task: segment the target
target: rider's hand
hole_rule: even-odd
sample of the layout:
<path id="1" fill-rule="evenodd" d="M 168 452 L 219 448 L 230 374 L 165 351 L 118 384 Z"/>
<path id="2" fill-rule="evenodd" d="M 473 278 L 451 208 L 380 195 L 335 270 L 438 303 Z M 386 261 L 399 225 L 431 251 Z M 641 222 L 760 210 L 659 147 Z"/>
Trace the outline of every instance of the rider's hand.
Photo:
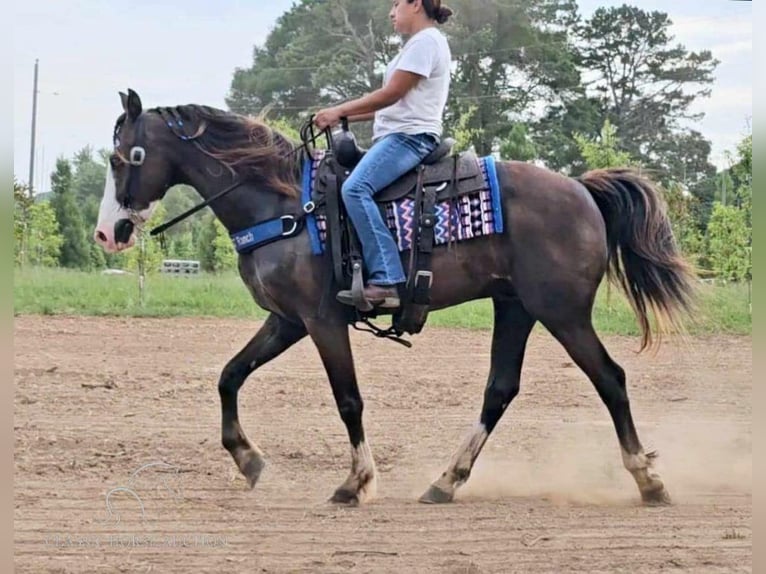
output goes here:
<path id="1" fill-rule="evenodd" d="M 339 107 L 335 107 L 327 108 L 319 111 L 314 118 L 314 124 L 320 129 L 330 128 L 336 126 L 340 122 L 342 114 Z"/>

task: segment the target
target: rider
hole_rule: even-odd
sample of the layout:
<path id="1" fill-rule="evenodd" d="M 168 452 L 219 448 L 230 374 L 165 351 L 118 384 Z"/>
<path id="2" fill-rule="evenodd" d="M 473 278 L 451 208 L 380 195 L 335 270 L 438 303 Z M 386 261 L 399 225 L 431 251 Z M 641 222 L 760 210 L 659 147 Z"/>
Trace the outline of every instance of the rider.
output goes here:
<path id="1" fill-rule="evenodd" d="M 406 280 L 396 244 L 375 203 L 373 196 L 416 166 L 437 147 L 442 133 L 442 116 L 449 92 L 451 55 L 447 39 L 434 25 L 446 22 L 453 12 L 438 0 L 394 0 L 389 14 L 396 32 L 407 38 L 402 50 L 388 65 L 384 78 L 383 87 L 362 97 L 318 112 L 313 122 L 321 129 L 337 125 L 343 116 L 352 121 L 374 120 L 372 146 L 342 186 L 343 202 L 359 237 L 368 274 L 368 284 L 364 289 L 365 299 L 373 305 L 383 308 L 397 308 L 400 304 L 397 286 Z M 338 298 L 341 302 L 353 305 L 351 291 L 339 292 Z"/>

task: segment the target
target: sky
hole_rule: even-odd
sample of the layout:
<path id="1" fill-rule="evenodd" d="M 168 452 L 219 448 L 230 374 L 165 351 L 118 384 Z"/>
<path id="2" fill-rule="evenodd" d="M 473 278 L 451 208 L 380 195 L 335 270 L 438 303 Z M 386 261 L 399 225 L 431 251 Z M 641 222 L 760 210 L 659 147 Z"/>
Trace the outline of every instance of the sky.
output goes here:
<path id="1" fill-rule="evenodd" d="M 293 0 L 179 0 L 118 2 L 111 0 L 27 0 L 15 3 L 13 34 L 14 173 L 19 181 L 28 181 L 29 169 L 34 63 L 39 58 L 39 76 L 34 188 L 38 191 L 49 191 L 49 173 L 54 169 L 57 156 L 69 158 L 88 144 L 95 149 L 111 147 L 111 131 L 121 107 L 118 92 L 131 88 L 139 92 L 145 107 L 197 103 L 226 109 L 225 100 L 234 70 L 251 66 L 253 46 L 264 41 L 279 15 L 291 7 Z M 727 0 L 636 0 L 629 2 L 643 9 L 666 11 L 672 19 L 674 39 L 692 50 L 710 49 L 719 61 L 711 97 L 696 104 L 694 110 L 706 113 L 705 119 L 693 127 L 713 142 L 713 162 L 721 168 L 727 165 L 723 152 L 732 151 L 745 132 L 752 113 L 752 3 Z M 598 7 L 620 5 L 624 0 L 577 0 L 585 17 Z"/>

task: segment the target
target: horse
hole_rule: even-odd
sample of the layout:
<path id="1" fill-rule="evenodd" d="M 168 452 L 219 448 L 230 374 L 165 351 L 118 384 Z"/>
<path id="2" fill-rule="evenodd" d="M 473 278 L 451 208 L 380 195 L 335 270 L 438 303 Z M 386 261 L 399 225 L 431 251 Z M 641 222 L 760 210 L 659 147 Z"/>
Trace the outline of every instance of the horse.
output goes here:
<path id="1" fill-rule="evenodd" d="M 622 289 L 632 305 L 642 333 L 640 351 L 655 345 L 666 327 L 682 328 L 694 300 L 693 273 L 678 249 L 658 186 L 632 168 L 598 169 L 573 178 L 526 162 L 497 160 L 497 176 L 503 205 L 504 232 L 462 242 L 459 249 L 434 248 L 431 309 L 438 310 L 473 300 L 491 298 L 494 311 L 490 369 L 478 421 L 451 457 L 445 471 L 432 482 L 418 501 L 426 503 L 447 503 L 467 480 L 483 446 L 520 389 L 520 375 L 527 339 L 538 321 L 554 336 L 592 383 L 612 418 L 625 468 L 632 474 L 645 504 L 670 504 L 670 495 L 654 465 L 656 452 L 645 452 L 634 425 L 623 368 L 611 358 L 595 331 L 591 317 L 596 293 L 604 277 Z M 109 158 L 103 198 L 93 239 L 109 252 L 127 250 L 159 201 L 173 184 L 188 184 L 210 203 L 213 212 L 231 234 L 260 222 L 302 212 L 300 187 L 305 149 L 259 119 L 196 104 L 144 109 L 137 92 L 120 93 L 123 109 L 114 126 L 114 149 Z M 351 472 L 328 500 L 340 505 L 356 505 L 374 498 L 377 481 L 374 459 L 363 426 L 363 406 L 350 345 L 349 307 L 323 295 L 327 291 L 329 262 L 312 251 L 307 231 L 297 232 L 238 256 L 238 271 L 256 304 L 270 313 L 254 336 L 223 368 L 218 381 L 222 418 L 222 444 L 253 489 L 265 466 L 264 454 L 246 435 L 238 419 L 238 391 L 252 373 L 308 335 L 321 357 L 351 448 Z"/>

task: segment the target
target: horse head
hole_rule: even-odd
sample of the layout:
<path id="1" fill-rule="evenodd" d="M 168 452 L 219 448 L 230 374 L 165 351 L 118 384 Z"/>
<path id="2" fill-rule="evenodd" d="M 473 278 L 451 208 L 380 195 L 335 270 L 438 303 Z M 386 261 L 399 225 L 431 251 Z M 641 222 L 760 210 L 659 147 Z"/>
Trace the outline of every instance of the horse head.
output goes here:
<path id="1" fill-rule="evenodd" d="M 94 240 L 108 252 L 120 252 L 134 245 L 136 227 L 140 227 L 148 220 L 157 204 L 173 183 L 174 169 L 166 151 L 169 147 L 163 144 L 163 138 L 168 139 L 172 138 L 170 130 L 161 130 L 162 118 L 158 115 L 144 112 L 139 94 L 129 89 L 127 94 L 120 93 L 123 109 L 115 124 L 113 136 L 113 150 L 108 161 L 104 192 L 100 206 L 97 225 L 94 234 Z"/>

